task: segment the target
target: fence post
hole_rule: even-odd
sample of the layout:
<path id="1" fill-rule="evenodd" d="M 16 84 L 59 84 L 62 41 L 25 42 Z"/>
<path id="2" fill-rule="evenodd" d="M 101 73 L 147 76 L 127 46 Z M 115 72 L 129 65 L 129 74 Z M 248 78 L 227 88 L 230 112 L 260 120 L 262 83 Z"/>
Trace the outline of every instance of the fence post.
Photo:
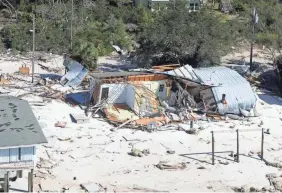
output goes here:
<path id="1" fill-rule="evenodd" d="M 212 165 L 214 165 L 214 131 L 211 131 L 212 137 Z"/>
<path id="2" fill-rule="evenodd" d="M 264 155 L 264 146 L 263 148 L 264 144 L 264 130 L 262 127 L 262 133 L 261 146 L 261 160 L 263 160 L 263 155 L 264 157 L 263 153 Z"/>
<path id="3" fill-rule="evenodd" d="M 237 161 L 239 164 L 239 130 L 238 129 L 236 130 L 237 134 Z"/>

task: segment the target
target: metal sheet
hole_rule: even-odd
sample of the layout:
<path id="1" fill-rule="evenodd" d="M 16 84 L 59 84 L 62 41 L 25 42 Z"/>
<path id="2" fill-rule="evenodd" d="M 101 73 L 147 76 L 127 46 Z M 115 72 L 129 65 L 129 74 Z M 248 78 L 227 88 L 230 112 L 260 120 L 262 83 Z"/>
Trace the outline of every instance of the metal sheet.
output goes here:
<path id="1" fill-rule="evenodd" d="M 181 78 L 183 78 L 194 81 L 199 81 L 198 78 L 195 73 L 193 68 L 189 65 L 186 65 L 181 67 L 167 72 L 163 72 L 162 74 L 170 75 L 173 76 Z"/>
<path id="2" fill-rule="evenodd" d="M 22 147 L 21 150 L 21 161 L 29 161 L 33 160 L 34 154 L 34 148 L 32 147 Z"/>
<path id="3" fill-rule="evenodd" d="M 19 148 L 10 148 L 9 152 L 10 151 L 9 153 L 10 155 L 10 159 L 9 162 L 18 162 L 19 160 Z"/>
<path id="4" fill-rule="evenodd" d="M 62 78 L 60 82 L 61 84 L 65 86 L 76 87 L 81 83 L 88 72 L 88 69 L 84 68 L 81 64 L 73 60 L 65 60 L 64 62 L 64 66 L 65 66 L 67 71 L 68 71 Z"/>
<path id="5" fill-rule="evenodd" d="M 0 149 L 0 163 L 8 163 L 10 158 L 9 157 L 9 149 Z"/>
<path id="6" fill-rule="evenodd" d="M 231 69 L 224 67 L 214 67 L 210 68 L 206 68 L 194 69 L 195 73 L 199 78 L 202 83 L 208 85 L 212 86 L 212 89 L 216 103 L 218 108 L 218 112 L 221 114 L 228 114 L 226 113 L 239 114 L 240 112 L 240 108 L 248 111 L 255 107 L 256 101 L 256 97 L 248 81 L 235 71 Z M 222 95 L 225 94 L 226 96 L 227 105 L 221 104 Z"/>

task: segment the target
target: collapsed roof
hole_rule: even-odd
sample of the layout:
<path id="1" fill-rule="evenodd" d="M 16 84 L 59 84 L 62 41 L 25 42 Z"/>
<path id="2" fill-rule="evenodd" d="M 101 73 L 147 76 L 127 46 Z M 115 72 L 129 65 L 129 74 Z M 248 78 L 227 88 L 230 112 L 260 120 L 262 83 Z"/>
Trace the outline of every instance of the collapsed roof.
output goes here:
<path id="1" fill-rule="evenodd" d="M 158 71 L 160 70 L 145 71 L 142 69 L 137 69 L 132 72 L 119 72 L 97 73 L 92 73 L 89 75 L 96 79 L 102 79 L 116 77 L 125 77 L 145 75 L 149 75 L 153 73 L 156 75 L 162 75 L 169 76 L 181 81 L 185 84 L 189 81 L 189 87 L 192 88 L 192 87 L 201 92 L 197 92 L 200 96 L 204 105 L 203 109 L 208 112 L 216 112 L 222 115 L 227 114 L 241 114 L 242 110 L 251 111 L 255 107 L 256 103 L 256 96 L 253 91 L 248 81 L 235 71 L 229 68 L 220 66 L 216 67 L 203 68 L 193 69 L 190 65 L 186 65 L 169 71 Z M 111 83 L 120 83 L 120 81 L 115 82 L 111 81 Z M 194 96 L 197 96 L 194 91 L 192 91 Z"/>
<path id="2" fill-rule="evenodd" d="M 235 71 L 226 67 L 216 67 L 193 69 L 190 65 L 186 65 L 176 69 L 167 72 L 163 72 L 163 74 L 169 75 L 177 78 L 189 80 L 201 84 L 205 85 L 210 86 L 217 106 L 217 112 L 221 114 L 240 114 L 241 110 L 247 110 L 249 111 L 255 107 L 256 101 L 256 97 L 248 81 Z M 227 104 L 222 104 L 222 96 L 225 95 Z"/>

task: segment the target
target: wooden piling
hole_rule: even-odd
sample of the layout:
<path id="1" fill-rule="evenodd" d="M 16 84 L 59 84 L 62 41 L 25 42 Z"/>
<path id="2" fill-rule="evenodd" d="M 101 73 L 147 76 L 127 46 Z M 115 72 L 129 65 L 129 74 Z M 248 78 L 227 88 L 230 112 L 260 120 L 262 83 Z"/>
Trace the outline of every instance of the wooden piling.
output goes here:
<path id="1" fill-rule="evenodd" d="M 263 160 L 264 152 L 264 129 L 262 129 L 262 133 L 261 144 L 261 160 Z"/>
<path id="2" fill-rule="evenodd" d="M 4 176 L 4 192 L 9 192 L 9 172 L 7 172 Z"/>
<path id="3" fill-rule="evenodd" d="M 239 130 L 238 129 L 236 130 L 237 134 L 237 161 L 239 164 Z"/>
<path id="4" fill-rule="evenodd" d="M 33 192 L 33 169 L 31 169 L 31 170 L 28 174 L 28 192 Z"/>
<path id="5" fill-rule="evenodd" d="M 31 192 L 31 184 L 30 186 L 31 182 L 31 174 L 32 173 L 28 172 L 28 192 Z"/>
<path id="6" fill-rule="evenodd" d="M 17 178 L 22 178 L 23 174 L 23 171 L 22 170 L 18 170 L 17 173 Z"/>
<path id="7" fill-rule="evenodd" d="M 212 137 L 212 165 L 214 165 L 214 156 L 215 158 L 214 153 L 215 153 L 214 150 L 214 133 L 215 132 L 211 131 Z"/>

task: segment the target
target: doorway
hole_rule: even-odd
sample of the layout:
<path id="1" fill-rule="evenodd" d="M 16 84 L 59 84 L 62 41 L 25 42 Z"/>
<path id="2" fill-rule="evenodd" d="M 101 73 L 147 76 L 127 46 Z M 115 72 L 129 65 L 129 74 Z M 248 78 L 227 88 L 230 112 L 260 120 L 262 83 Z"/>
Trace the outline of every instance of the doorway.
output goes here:
<path id="1" fill-rule="evenodd" d="M 101 99 L 102 100 L 107 100 L 109 95 L 109 87 L 104 87 L 106 88 L 102 88 Z"/>

